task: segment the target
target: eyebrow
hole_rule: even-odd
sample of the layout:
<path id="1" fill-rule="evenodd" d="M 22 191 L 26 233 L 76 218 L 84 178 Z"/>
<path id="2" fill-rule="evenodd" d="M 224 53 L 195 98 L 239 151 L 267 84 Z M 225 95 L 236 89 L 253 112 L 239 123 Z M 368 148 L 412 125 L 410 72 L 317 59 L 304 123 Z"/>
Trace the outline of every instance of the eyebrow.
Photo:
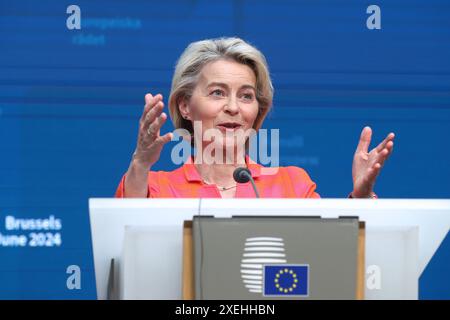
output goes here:
<path id="1" fill-rule="evenodd" d="M 217 86 L 221 87 L 229 89 L 228 88 L 230 87 L 227 84 L 219 82 L 212 82 L 207 85 L 207 88 L 209 88 L 213 86 Z M 256 93 L 256 88 L 255 90 L 254 86 L 246 84 L 246 85 L 241 86 L 240 89 L 253 89 Z"/>

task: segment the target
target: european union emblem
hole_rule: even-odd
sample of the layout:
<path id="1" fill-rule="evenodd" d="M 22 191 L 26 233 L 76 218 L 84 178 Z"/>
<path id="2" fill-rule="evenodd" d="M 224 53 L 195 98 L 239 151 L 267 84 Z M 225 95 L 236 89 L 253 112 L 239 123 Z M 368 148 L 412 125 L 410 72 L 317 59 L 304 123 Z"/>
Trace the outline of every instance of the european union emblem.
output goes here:
<path id="1" fill-rule="evenodd" d="M 279 264 L 281 265 L 264 265 L 264 296 L 308 296 L 309 284 L 309 266 L 307 265 Z"/>

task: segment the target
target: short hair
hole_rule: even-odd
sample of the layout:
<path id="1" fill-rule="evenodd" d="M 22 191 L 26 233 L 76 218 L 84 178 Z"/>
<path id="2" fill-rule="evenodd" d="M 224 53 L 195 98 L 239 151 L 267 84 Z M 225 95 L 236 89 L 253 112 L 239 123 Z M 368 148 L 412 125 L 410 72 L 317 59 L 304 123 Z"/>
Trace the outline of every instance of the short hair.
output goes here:
<path id="1" fill-rule="evenodd" d="M 274 88 L 272 84 L 266 59 L 264 55 L 256 48 L 243 40 L 239 38 L 232 37 L 230 38 L 220 38 L 204 40 L 191 43 L 184 51 L 177 62 L 172 81 L 171 92 L 169 98 L 169 111 L 174 127 L 186 129 L 191 133 L 193 133 L 192 123 L 181 116 L 178 104 L 182 98 L 189 100 L 197 84 L 200 72 L 205 65 L 211 62 L 223 59 L 235 61 L 248 66 L 253 70 L 256 80 L 256 98 L 258 102 L 258 114 L 252 128 L 258 131 L 272 106 Z"/>

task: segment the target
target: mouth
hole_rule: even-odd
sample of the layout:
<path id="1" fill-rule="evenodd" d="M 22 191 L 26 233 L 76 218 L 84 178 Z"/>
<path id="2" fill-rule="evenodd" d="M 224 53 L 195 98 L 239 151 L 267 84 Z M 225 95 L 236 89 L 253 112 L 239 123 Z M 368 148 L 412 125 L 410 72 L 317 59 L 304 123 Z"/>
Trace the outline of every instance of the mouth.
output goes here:
<path id="1" fill-rule="evenodd" d="M 220 130 L 231 131 L 238 130 L 236 129 L 242 128 L 242 125 L 238 123 L 234 122 L 225 122 L 217 125 L 217 126 Z"/>

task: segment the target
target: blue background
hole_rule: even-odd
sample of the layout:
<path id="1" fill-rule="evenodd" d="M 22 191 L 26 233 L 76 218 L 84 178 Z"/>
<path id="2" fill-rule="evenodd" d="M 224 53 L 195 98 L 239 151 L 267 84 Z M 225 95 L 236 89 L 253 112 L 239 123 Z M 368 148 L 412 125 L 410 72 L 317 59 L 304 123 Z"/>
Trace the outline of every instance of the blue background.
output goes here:
<path id="1" fill-rule="evenodd" d="M 96 297 L 88 212 L 88 197 L 112 197 L 122 174 L 126 171 L 135 145 L 138 121 L 142 111 L 145 92 L 162 93 L 167 99 L 174 65 L 179 55 L 190 42 L 218 36 L 239 36 L 257 46 L 267 57 L 275 89 L 274 108 L 264 123 L 265 128 L 280 128 L 281 165 L 302 166 L 317 184 L 321 197 L 346 197 L 352 188 L 351 163 L 361 129 L 368 124 L 374 129 L 373 142 L 379 142 L 390 130 L 396 133 L 396 147 L 377 182 L 376 191 L 382 198 L 450 198 L 450 153 L 447 141 L 450 135 L 450 2 L 443 0 L 378 1 L 374 3 L 360 0 L 308 1 L 103 1 L 76 1 L 81 10 L 82 30 L 66 29 L 66 8 L 73 2 L 59 1 L 8 1 L 0 0 L 0 232 L 6 234 L 2 217 L 9 215 L 26 218 L 43 218 L 53 215 L 63 220 L 63 246 L 56 248 L 0 248 L 0 298 L 30 299 L 35 298 L 90 299 Z M 420 280 L 420 298 L 450 298 L 450 237 L 448 235 Z M 74 263 L 82 268 L 82 290 L 68 290 L 66 268 Z M 368 30 L 366 8 L 376 3 L 382 10 L 382 30 Z M 173 170 L 168 144 L 154 169 Z M 132 23 L 101 28 L 98 18 L 112 22 L 129 19 Z M 173 130 L 168 123 L 162 131 Z"/>

